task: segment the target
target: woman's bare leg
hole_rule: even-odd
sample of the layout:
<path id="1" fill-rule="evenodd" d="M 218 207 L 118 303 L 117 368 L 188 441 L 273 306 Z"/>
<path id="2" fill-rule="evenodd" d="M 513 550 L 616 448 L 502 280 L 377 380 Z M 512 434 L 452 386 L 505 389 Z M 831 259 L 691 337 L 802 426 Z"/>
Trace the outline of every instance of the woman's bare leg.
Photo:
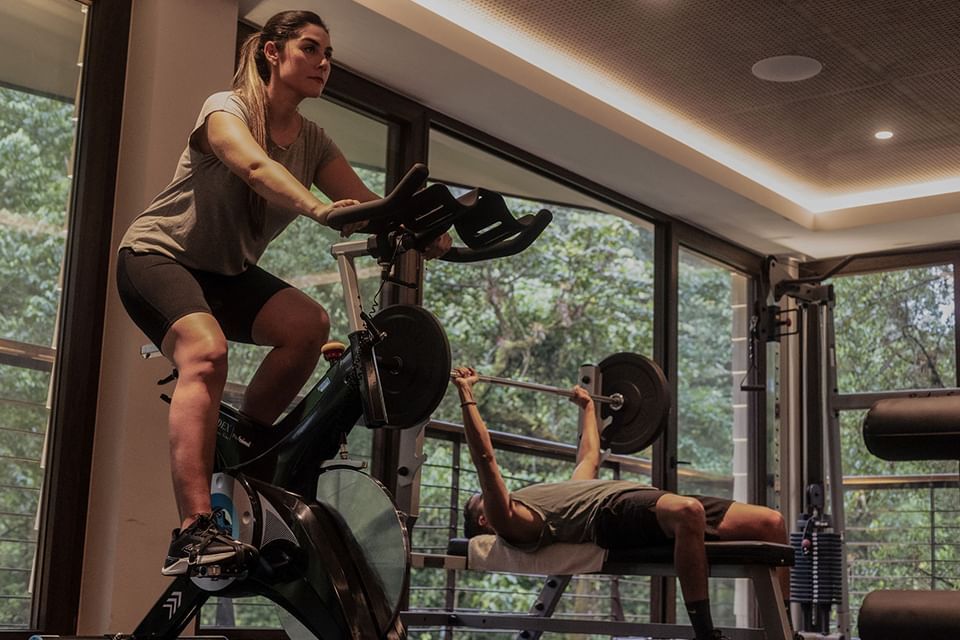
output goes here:
<path id="1" fill-rule="evenodd" d="M 254 321 L 252 333 L 255 343 L 273 347 L 261 364 L 247 388 L 242 407 L 243 412 L 261 423 L 272 424 L 287 407 L 313 373 L 319 359 L 321 349 L 328 339 L 330 324 L 329 318 L 324 308 L 297 289 L 289 288 L 275 293 L 261 309 Z"/>
<path id="2" fill-rule="evenodd" d="M 187 315 L 175 322 L 164 338 L 161 350 L 172 359 L 178 371 L 178 380 L 172 396 L 169 417 L 170 458 L 175 496 L 183 528 L 195 520 L 195 514 L 211 512 L 210 485 L 213 466 L 218 410 L 227 376 L 227 343 L 218 323 L 210 314 L 200 312 Z"/>

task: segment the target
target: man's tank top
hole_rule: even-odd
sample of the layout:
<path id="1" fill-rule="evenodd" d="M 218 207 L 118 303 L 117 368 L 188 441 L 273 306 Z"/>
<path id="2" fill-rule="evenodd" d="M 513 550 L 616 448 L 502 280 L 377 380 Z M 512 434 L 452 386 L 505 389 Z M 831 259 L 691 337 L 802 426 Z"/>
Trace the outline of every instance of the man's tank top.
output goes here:
<path id="1" fill-rule="evenodd" d="M 593 540 L 593 530 L 598 511 L 613 498 L 629 491 L 653 488 L 631 481 L 586 479 L 531 485 L 510 493 L 513 499 L 529 508 L 540 516 L 544 522 L 540 538 L 536 542 L 514 546 L 527 551 L 532 551 L 553 542 L 579 543 Z"/>

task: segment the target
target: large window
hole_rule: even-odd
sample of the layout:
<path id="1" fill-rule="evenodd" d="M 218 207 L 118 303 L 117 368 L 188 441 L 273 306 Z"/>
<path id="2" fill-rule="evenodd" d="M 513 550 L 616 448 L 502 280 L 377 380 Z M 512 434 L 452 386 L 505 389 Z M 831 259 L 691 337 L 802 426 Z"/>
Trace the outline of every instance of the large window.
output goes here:
<path id="1" fill-rule="evenodd" d="M 678 458 L 681 462 L 678 484 L 681 493 L 701 493 L 746 500 L 746 420 L 747 397 L 739 388 L 747 379 L 747 277 L 693 252 L 681 249 L 678 282 L 679 317 L 678 336 Z"/>
<path id="2" fill-rule="evenodd" d="M 0 57 L 0 256 L 0 390 L 0 578 L 0 628 L 24 628 L 30 626 L 33 601 L 31 574 L 37 551 L 36 521 L 44 475 L 42 459 L 49 418 L 48 398 L 54 361 L 63 260 L 67 239 L 77 93 L 86 7 L 72 0 L 29 0 L 0 3 L 0 45 L 13 54 Z"/>
<path id="3" fill-rule="evenodd" d="M 748 279 L 743 275 L 691 251 L 680 249 L 678 280 L 678 396 L 676 404 L 678 415 L 677 457 L 681 465 L 678 470 L 678 486 L 680 494 L 706 494 L 747 501 L 748 458 L 747 453 L 747 395 L 739 387 L 747 378 L 747 301 Z M 710 580 L 711 602 L 715 622 L 725 627 L 738 623 L 735 613 L 733 580 Z"/>
<path id="4" fill-rule="evenodd" d="M 555 218 L 534 245 L 518 255 L 496 260 L 463 264 L 438 261 L 427 266 L 424 305 L 440 319 L 450 339 L 454 363 L 475 366 L 484 374 L 533 381 L 565 388 L 575 385 L 578 368 L 583 363 L 598 363 L 606 356 L 623 350 L 651 356 L 653 340 L 653 233 L 650 225 L 436 131 L 431 134 L 431 177 L 456 185 L 481 186 L 507 195 L 507 205 L 516 217 L 548 208 Z M 478 390 L 490 428 L 567 443 L 576 441 L 576 408 L 559 397 L 486 385 Z M 442 419 L 459 420 L 460 415 L 453 391 L 435 415 Z"/>
<path id="5" fill-rule="evenodd" d="M 957 385 L 956 339 L 954 308 L 954 278 L 952 265 L 948 264 L 838 278 L 835 284 L 838 385 L 842 393 L 886 390 L 953 387 Z"/>
<path id="6" fill-rule="evenodd" d="M 440 319 L 450 340 L 454 363 L 475 366 L 484 374 L 537 382 L 568 389 L 575 384 L 580 364 L 598 363 L 613 352 L 630 351 L 650 356 L 653 349 L 653 228 L 649 224 L 435 130 L 430 137 L 431 177 L 459 189 L 480 186 L 505 194 L 508 208 L 517 217 L 547 208 L 555 215 L 552 223 L 529 249 L 512 257 L 469 264 L 431 262 L 427 268 L 423 305 Z M 461 503 L 479 488 L 465 445 L 430 438 L 425 446 L 428 459 L 421 492 L 421 513 L 412 540 L 415 551 L 442 552 L 450 536 L 462 535 Z M 541 578 L 466 573 L 451 577 L 430 569 L 413 573 L 410 604 L 412 608 L 456 607 L 473 610 L 528 611 L 542 584 Z M 490 429 L 576 446 L 577 408 L 562 397 L 482 384 L 476 388 L 481 411 Z M 616 593 L 631 604 L 627 619 L 647 619 L 650 580 L 583 579 L 569 586 L 561 605 L 566 613 L 609 615 L 612 595 Z M 570 479 L 572 457 L 564 461 L 504 450 L 497 456 L 509 487 Z M 461 415 L 455 391 L 450 391 L 434 417 L 459 423 Z M 649 482 L 649 466 L 621 475 Z M 456 638 L 490 638 L 489 632 L 457 632 Z M 451 488 L 452 468 L 460 469 L 457 488 Z"/>
<path id="7" fill-rule="evenodd" d="M 960 581 L 960 547 L 955 533 L 960 529 L 960 502 L 955 461 L 886 462 L 871 455 L 863 443 L 862 426 L 865 410 L 848 410 L 840 413 L 850 605 L 853 627 L 864 596 L 876 589 L 956 589 Z M 838 388 L 844 394 L 957 386 L 954 266 L 946 264 L 836 278 L 835 285 L 837 303 L 835 312 Z"/>

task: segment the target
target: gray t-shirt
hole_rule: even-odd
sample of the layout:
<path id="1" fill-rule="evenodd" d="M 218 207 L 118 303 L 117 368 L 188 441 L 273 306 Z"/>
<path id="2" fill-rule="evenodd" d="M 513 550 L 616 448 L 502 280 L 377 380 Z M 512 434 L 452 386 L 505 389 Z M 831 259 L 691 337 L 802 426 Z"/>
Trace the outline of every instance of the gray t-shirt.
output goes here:
<path id="1" fill-rule="evenodd" d="M 230 275 L 238 274 L 257 262 L 270 242 L 297 217 L 297 213 L 268 204 L 266 208 L 264 230 L 260 237 L 254 237 L 249 220 L 250 188 L 213 154 L 204 154 L 194 145 L 193 136 L 203 125 L 210 114 L 221 110 L 239 117 L 245 124 L 249 122 L 244 104 L 234 92 L 220 92 L 209 97 L 205 102 L 179 161 L 172 181 L 131 224 L 121 241 L 119 247 L 165 255 L 190 268 Z M 298 138 L 286 148 L 268 143 L 269 156 L 286 167 L 296 179 L 309 189 L 319 168 L 342 154 L 333 141 L 314 123 L 304 118 Z"/>
<path id="2" fill-rule="evenodd" d="M 553 542 L 579 543 L 594 540 L 594 525 L 599 510 L 612 499 L 628 491 L 653 488 L 630 481 L 587 479 L 529 485 L 511 493 L 513 499 L 529 508 L 540 516 L 544 522 L 539 541 L 527 544 L 510 544 L 526 551 L 533 551 Z"/>

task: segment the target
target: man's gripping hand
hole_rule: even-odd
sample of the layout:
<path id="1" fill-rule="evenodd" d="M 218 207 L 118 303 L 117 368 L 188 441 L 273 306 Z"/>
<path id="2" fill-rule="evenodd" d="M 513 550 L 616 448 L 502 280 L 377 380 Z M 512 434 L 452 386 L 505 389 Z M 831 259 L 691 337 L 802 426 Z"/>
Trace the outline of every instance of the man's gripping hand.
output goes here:
<path id="1" fill-rule="evenodd" d="M 471 367 L 465 367 L 461 366 L 454 369 L 453 378 L 454 383 L 461 391 L 470 389 L 479 381 L 479 377 L 475 369 Z"/>
<path id="2" fill-rule="evenodd" d="M 571 389 L 573 394 L 570 398 L 571 403 L 572 402 L 582 409 L 586 410 L 593 407 L 593 400 L 589 393 L 581 386 L 575 386 Z"/>

